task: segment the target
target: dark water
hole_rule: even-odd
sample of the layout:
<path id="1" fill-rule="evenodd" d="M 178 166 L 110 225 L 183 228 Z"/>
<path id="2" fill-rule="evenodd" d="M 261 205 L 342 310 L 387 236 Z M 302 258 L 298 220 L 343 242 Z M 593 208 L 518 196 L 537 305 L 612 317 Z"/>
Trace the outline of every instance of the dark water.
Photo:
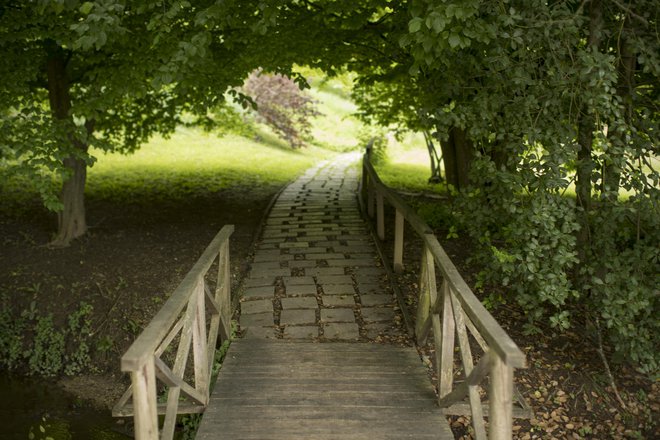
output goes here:
<path id="1" fill-rule="evenodd" d="M 123 426 L 117 424 L 117 420 L 111 417 L 110 411 L 102 411 L 92 408 L 77 400 L 72 395 L 61 389 L 54 387 L 44 380 L 9 376 L 0 373 L 0 440 L 28 440 L 31 429 L 35 439 L 45 439 L 49 436 L 55 440 L 127 440 L 127 436 L 121 433 Z"/>

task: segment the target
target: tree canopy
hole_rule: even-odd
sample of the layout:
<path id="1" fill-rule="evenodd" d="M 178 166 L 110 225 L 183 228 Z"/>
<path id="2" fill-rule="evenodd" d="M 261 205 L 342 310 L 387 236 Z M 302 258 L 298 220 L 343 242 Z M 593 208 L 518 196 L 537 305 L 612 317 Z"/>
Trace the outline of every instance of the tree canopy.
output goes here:
<path id="1" fill-rule="evenodd" d="M 384 0 L 201 1 L 42 0 L 31 2 L 7 1 L 0 8 L 0 74 L 0 143 L 3 158 L 19 159 L 25 168 L 37 173 L 43 166 L 64 173 L 58 242 L 64 244 L 85 232 L 83 195 L 86 166 L 94 162 L 87 152 L 90 145 L 110 150 L 131 151 L 154 132 L 169 133 L 175 128 L 183 111 L 203 116 L 257 68 L 292 76 L 294 62 L 331 73 L 347 69 L 358 74 L 354 94 L 363 117 L 393 128 L 427 131 L 441 146 L 446 181 L 452 186 L 462 229 L 479 243 L 484 283 L 491 281 L 507 286 L 527 315 L 530 332 L 544 316 L 558 330 L 580 323 L 597 334 L 606 333 L 618 356 L 628 356 L 646 371 L 657 371 L 659 231 L 658 186 L 658 77 L 660 67 L 657 25 L 658 7 L 655 1 L 427 0 L 392 1 Z"/>

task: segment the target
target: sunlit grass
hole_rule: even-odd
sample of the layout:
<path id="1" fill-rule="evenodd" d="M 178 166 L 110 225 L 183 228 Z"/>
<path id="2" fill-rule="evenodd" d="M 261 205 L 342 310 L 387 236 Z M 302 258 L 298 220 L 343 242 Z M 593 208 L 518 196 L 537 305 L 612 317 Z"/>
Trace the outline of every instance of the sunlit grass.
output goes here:
<path id="1" fill-rule="evenodd" d="M 318 109 L 322 115 L 312 120 L 312 134 L 316 142 L 320 145 L 341 151 L 353 149 L 357 146 L 357 140 L 363 124 L 353 114 L 358 110 L 353 102 L 347 99 L 340 94 L 328 90 L 311 89 L 310 94 L 319 102 Z"/>
<path id="2" fill-rule="evenodd" d="M 445 192 L 445 186 L 441 184 L 429 184 L 428 180 L 431 174 L 429 154 L 421 134 L 411 134 L 406 136 L 400 141 L 393 140 L 389 142 L 387 149 L 387 159 L 375 167 L 383 182 L 389 187 L 412 192 Z"/>
<path id="3" fill-rule="evenodd" d="M 98 158 L 98 162 L 88 172 L 88 196 L 121 199 L 139 194 L 148 194 L 152 197 L 178 199 L 196 193 L 212 193 L 239 186 L 248 188 L 255 193 L 270 192 L 275 187 L 283 185 L 320 160 L 330 157 L 333 153 L 313 146 L 294 150 L 284 144 L 259 142 L 236 135 L 228 135 L 221 137 L 195 129 L 181 128 L 170 139 L 154 138 L 134 154 L 124 155 L 113 153 L 93 152 Z"/>

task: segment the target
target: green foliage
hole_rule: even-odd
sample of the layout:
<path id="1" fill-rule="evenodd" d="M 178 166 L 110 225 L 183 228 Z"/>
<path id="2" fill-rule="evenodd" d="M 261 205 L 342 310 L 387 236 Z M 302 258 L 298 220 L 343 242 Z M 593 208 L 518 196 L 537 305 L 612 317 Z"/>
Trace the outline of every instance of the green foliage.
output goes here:
<path id="1" fill-rule="evenodd" d="M 0 366 L 10 370 L 16 369 L 20 364 L 23 358 L 23 346 L 24 332 L 26 329 L 25 321 L 21 319 L 17 319 L 13 315 L 10 307 L 8 303 L 8 296 L 3 294 L 2 299 L 2 308 L 0 308 Z"/>
<path id="2" fill-rule="evenodd" d="M 481 157 L 473 165 L 473 176 L 476 181 L 482 180 L 480 188 L 463 195 L 457 202 L 461 223 L 475 243 L 479 244 L 481 250 L 477 258 L 484 268 L 480 275 L 480 284 L 493 283 L 507 287 L 513 299 L 525 309 L 528 320 L 528 330 L 535 331 L 543 318 L 548 316 L 554 327 L 567 328 L 570 324 L 567 303 L 578 295 L 570 281 L 572 271 L 576 261 L 576 242 L 574 234 L 578 227 L 571 200 L 563 197 L 559 194 L 544 191 L 530 192 L 525 188 L 521 173 L 496 172 L 493 162 Z"/>
<path id="3" fill-rule="evenodd" d="M 62 370 L 65 352 L 65 339 L 64 334 L 60 331 L 55 330 L 51 314 L 46 316 L 40 316 L 36 318 L 33 345 L 27 349 L 24 356 L 28 357 L 28 365 L 30 373 L 47 377 L 56 375 Z"/>
<path id="4" fill-rule="evenodd" d="M 584 266 L 583 271 L 589 281 L 589 292 L 588 303 L 591 307 L 592 320 L 599 320 L 614 348 L 615 360 L 631 359 L 645 373 L 656 374 L 660 367 L 657 346 L 657 336 L 660 331 L 660 323 L 657 318 L 660 307 L 660 299 L 657 294 L 660 262 L 660 222 L 656 205 L 638 197 L 618 203 L 610 209 L 602 209 L 594 220 L 596 234 L 593 254 L 589 255 L 590 264 Z"/>
<path id="5" fill-rule="evenodd" d="M 526 310 L 530 331 L 547 323 L 558 330 L 586 321 L 605 322 L 605 338 L 619 358 L 630 359 L 645 371 L 657 370 L 656 328 L 649 317 L 658 315 L 657 294 L 657 240 L 658 196 L 657 146 L 660 129 L 657 110 L 659 62 L 654 2 L 643 0 L 629 4 L 526 1 L 488 2 L 453 0 L 414 0 L 393 9 L 378 25 L 383 42 L 368 41 L 380 50 L 353 63 L 358 73 L 356 98 L 365 118 L 403 129 L 429 129 L 440 143 L 450 141 L 449 132 L 460 130 L 470 142 L 462 145 L 462 165 L 471 168 L 471 188 L 457 195 L 462 228 L 481 245 L 477 259 L 486 266 L 480 283 L 495 282 L 508 286 L 509 299 L 517 302 Z M 561 197 L 574 191 L 578 200 Z M 629 204 L 620 199 L 623 194 L 634 201 Z"/>
<path id="6" fill-rule="evenodd" d="M 0 366 L 9 370 L 18 370 L 25 367 L 29 374 L 47 377 L 61 374 L 74 375 L 91 366 L 91 359 L 89 354 L 91 335 L 91 322 L 89 318 L 92 312 L 91 306 L 82 302 L 79 308 L 68 316 L 66 325 L 62 326 L 55 325 L 52 314 L 43 315 L 37 310 L 35 301 L 31 302 L 30 306 L 16 314 L 7 303 L 7 296 L 3 296 L 3 307 L 0 311 Z"/>
<path id="7" fill-rule="evenodd" d="M 65 357 L 65 364 L 64 373 L 70 376 L 79 373 L 91 365 L 90 348 L 90 339 L 92 335 L 91 320 L 91 315 L 94 307 L 82 301 L 79 308 L 68 316 L 68 326 L 67 328 L 69 348 Z"/>
<path id="8" fill-rule="evenodd" d="M 359 145 L 363 148 L 370 147 L 370 160 L 373 166 L 378 166 L 387 163 L 387 153 L 388 143 L 386 134 L 382 128 L 371 126 L 366 126 L 360 131 L 358 139 Z"/>

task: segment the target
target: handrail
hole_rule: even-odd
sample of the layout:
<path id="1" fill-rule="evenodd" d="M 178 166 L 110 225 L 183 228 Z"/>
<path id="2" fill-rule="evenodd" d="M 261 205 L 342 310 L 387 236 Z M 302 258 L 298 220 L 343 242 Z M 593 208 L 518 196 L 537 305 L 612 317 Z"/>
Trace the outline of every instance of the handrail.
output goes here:
<path id="1" fill-rule="evenodd" d="M 113 417 L 124 417 L 133 415 L 135 424 L 135 439 L 159 439 L 159 428 L 158 415 L 165 415 L 160 435 L 163 440 L 173 438 L 177 414 L 202 413 L 208 403 L 214 354 L 219 332 L 221 340 L 228 340 L 231 333 L 231 312 L 229 250 L 229 239 L 234 230 L 233 224 L 222 228 L 162 307 L 121 358 L 121 370 L 131 374 L 131 384 L 113 409 Z M 178 344 L 172 368 L 161 357 L 178 337 Z M 218 272 L 214 291 L 210 288 L 207 279 L 210 267 L 218 260 Z M 157 379 L 168 388 L 166 403 L 158 403 L 157 388 Z M 193 386 L 188 383 L 185 376 L 192 347 Z"/>
<path id="2" fill-rule="evenodd" d="M 369 218 L 376 217 L 376 229 L 378 237 L 381 241 L 385 239 L 385 200 L 395 209 L 393 264 L 395 272 L 402 272 L 403 266 L 404 220 L 423 241 L 415 334 L 418 344 L 424 344 L 432 329 L 435 347 L 438 383 L 438 404 L 448 414 L 471 414 L 476 438 L 480 440 L 487 438 L 484 420 L 484 407 L 479 394 L 479 384 L 489 375 L 489 438 L 496 440 L 510 439 L 512 435 L 513 403 L 515 397 L 523 408 L 516 415 L 522 417 L 529 417 L 529 408 L 514 387 L 513 380 L 514 368 L 526 368 L 525 356 L 515 343 L 482 304 L 466 283 L 444 250 L 431 229 L 402 198 L 383 183 L 370 162 L 370 146 L 362 160 L 362 177 L 358 197 Z M 454 388 L 454 350 L 457 338 L 465 379 Z M 482 350 L 481 360 L 475 364 L 470 343 L 470 334 Z M 465 410 L 463 399 L 469 397 L 469 411 Z M 440 284 L 436 278 L 436 267 L 440 273 Z"/>

